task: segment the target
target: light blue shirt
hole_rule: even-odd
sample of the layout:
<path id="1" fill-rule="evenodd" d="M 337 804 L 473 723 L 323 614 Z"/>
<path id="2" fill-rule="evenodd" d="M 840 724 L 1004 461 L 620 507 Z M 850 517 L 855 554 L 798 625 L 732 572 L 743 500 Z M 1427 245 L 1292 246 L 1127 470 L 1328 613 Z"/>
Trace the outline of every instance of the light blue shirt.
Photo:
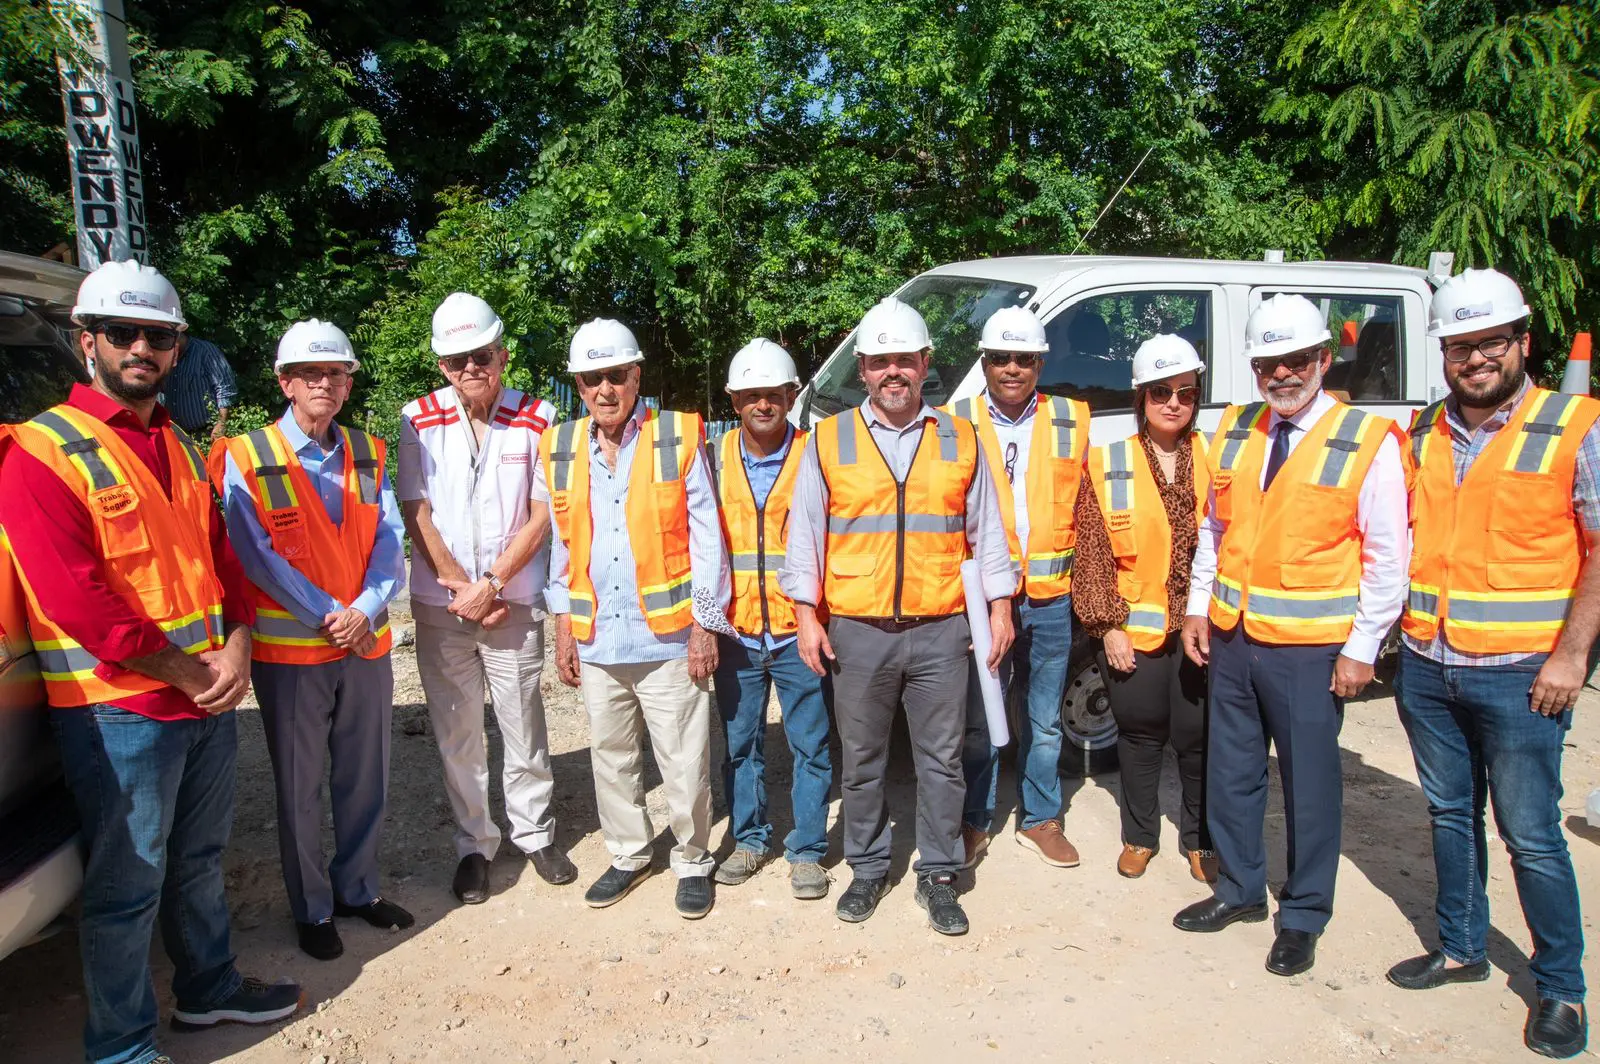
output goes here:
<path id="1" fill-rule="evenodd" d="M 639 603 L 636 568 L 627 521 L 626 500 L 640 427 L 648 413 L 641 401 L 625 426 L 614 472 L 608 467 L 601 450 L 596 427 L 591 421 L 588 448 L 592 533 L 589 573 L 596 595 L 593 639 L 577 643 L 580 661 L 598 665 L 638 664 L 686 657 L 690 628 L 664 636 L 650 630 Z M 694 619 L 706 630 L 732 632 L 725 613 L 731 598 L 731 574 L 721 529 L 718 507 L 703 448 L 696 446 L 684 481 L 687 500 Z M 571 555 L 551 512 L 550 582 L 546 590 L 546 607 L 554 614 L 570 614 L 569 576 Z"/>
<path id="2" fill-rule="evenodd" d="M 346 608 L 273 550 L 270 537 L 259 519 L 254 499 L 230 452 L 227 459 L 223 505 L 230 539 L 247 577 L 306 626 L 321 629 L 326 615 Z M 404 529 L 387 474 L 380 481 L 379 522 L 361 593 L 351 605 L 362 612 L 374 624 L 386 606 L 405 587 Z M 291 412 L 286 412 L 277 424 L 317 491 L 325 512 L 335 526 L 342 526 L 345 465 L 343 435 L 336 433 L 332 450 L 326 452 L 300 429 Z"/>
<path id="3" fill-rule="evenodd" d="M 782 446 L 772 454 L 764 457 L 751 455 L 745 447 L 741 430 L 733 430 L 739 433 L 739 446 L 745 472 L 757 507 L 763 507 L 780 474 L 794 437 L 794 429 L 789 426 Z M 738 640 L 748 648 L 758 650 L 764 647 L 770 652 L 797 640 L 795 634 L 775 638 L 770 632 L 764 632 L 760 637 L 741 633 Z M 776 582 L 777 570 L 768 570 L 768 578 Z"/>

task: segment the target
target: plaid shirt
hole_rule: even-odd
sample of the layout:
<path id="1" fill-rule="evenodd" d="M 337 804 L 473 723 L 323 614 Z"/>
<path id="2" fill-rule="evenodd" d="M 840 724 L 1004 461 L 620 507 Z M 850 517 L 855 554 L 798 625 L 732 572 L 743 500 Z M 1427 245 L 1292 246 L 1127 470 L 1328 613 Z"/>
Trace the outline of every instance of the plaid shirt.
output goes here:
<path id="1" fill-rule="evenodd" d="M 216 345 L 206 340 L 192 336 L 187 339 L 182 355 L 165 383 L 162 401 L 172 419 L 192 435 L 209 428 L 214 416 L 207 403 L 219 409 L 233 407 L 237 397 L 235 376 L 226 358 Z"/>
<path id="2" fill-rule="evenodd" d="M 1444 408 L 1453 447 L 1456 483 L 1458 487 L 1475 460 L 1507 424 L 1525 397 L 1531 382 L 1525 377 L 1522 386 L 1514 398 L 1497 410 L 1474 431 L 1469 429 L 1461 418 L 1459 406 L 1453 396 L 1447 398 Z M 1577 454 L 1572 492 L 1573 508 L 1584 531 L 1590 538 L 1600 532 L 1600 422 L 1586 433 Z M 1459 651 L 1449 645 L 1441 625 L 1431 643 L 1425 645 L 1408 635 L 1404 637 L 1407 645 L 1414 651 L 1446 666 L 1489 667 L 1513 664 L 1534 656 L 1522 653 L 1476 654 Z"/>

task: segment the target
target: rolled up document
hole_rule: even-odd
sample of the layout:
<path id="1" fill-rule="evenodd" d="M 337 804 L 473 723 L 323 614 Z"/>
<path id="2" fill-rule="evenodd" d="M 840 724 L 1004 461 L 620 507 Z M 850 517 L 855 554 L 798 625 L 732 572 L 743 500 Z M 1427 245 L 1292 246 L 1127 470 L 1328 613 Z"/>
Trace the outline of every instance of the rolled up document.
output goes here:
<path id="1" fill-rule="evenodd" d="M 964 589 L 974 656 L 974 663 L 985 711 L 991 743 L 995 748 L 1005 746 L 1010 739 L 1005 708 L 1004 694 L 997 672 L 990 670 L 986 664 L 993 645 L 989 619 L 989 603 L 984 592 L 979 564 L 976 560 L 969 559 L 961 564 L 960 570 Z"/>

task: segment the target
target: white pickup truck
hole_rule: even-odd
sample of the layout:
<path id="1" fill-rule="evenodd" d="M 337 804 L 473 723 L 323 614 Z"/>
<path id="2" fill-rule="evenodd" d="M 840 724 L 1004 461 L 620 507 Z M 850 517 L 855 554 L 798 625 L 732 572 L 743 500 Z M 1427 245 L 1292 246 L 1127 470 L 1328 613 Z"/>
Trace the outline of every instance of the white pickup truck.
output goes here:
<path id="1" fill-rule="evenodd" d="M 1246 318 L 1260 301 L 1280 292 L 1302 294 L 1322 306 L 1340 350 L 1325 384 L 1338 397 L 1407 425 L 1412 411 L 1445 394 L 1439 345 L 1425 334 L 1432 285 L 1450 274 L 1453 255 L 1435 252 L 1428 270 L 1386 264 L 1319 261 L 1284 262 L 1279 252 L 1269 252 L 1261 262 L 1106 256 L 1034 256 L 978 260 L 942 266 L 914 278 L 893 293 L 923 314 L 934 340 L 933 365 L 923 394 L 934 405 L 977 394 L 985 386 L 976 345 L 984 321 L 1001 306 L 1026 305 L 1042 318 L 1051 347 L 1039 381 L 1042 391 L 1086 400 L 1093 413 L 1091 441 L 1100 445 L 1133 433 L 1131 359 L 1141 341 L 1159 332 L 1178 333 L 1191 341 L 1207 362 L 1199 426 L 1209 433 L 1227 405 L 1260 398 L 1242 349 Z M 1065 736 L 1063 770 L 1087 775 L 1114 767 L 1116 730 L 1092 640 L 1076 637 L 1062 714 Z M 851 332 L 823 364 L 799 396 L 798 420 L 804 426 L 864 401 Z"/>

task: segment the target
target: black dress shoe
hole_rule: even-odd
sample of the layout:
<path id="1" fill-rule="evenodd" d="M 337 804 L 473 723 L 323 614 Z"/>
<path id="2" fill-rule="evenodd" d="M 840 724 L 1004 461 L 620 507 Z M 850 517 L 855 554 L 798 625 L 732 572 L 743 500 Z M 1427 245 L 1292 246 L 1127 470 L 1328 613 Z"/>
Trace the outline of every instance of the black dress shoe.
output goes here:
<path id="1" fill-rule="evenodd" d="M 547 882 L 554 885 L 563 885 L 574 881 L 578 874 L 575 865 L 555 845 L 550 844 L 529 853 L 528 857 L 538 875 Z"/>
<path id="2" fill-rule="evenodd" d="M 955 887 L 956 877 L 953 872 L 935 872 L 919 875 L 915 892 L 915 902 L 928 913 L 930 927 L 940 934 L 955 936 L 966 934 L 969 928 L 967 917 L 959 903 Z"/>
<path id="3" fill-rule="evenodd" d="M 1179 912 L 1173 919 L 1174 926 L 1181 930 L 1192 932 L 1217 932 L 1235 922 L 1255 923 L 1265 920 L 1268 914 L 1265 901 L 1253 905 L 1230 906 L 1215 896 L 1209 899 L 1192 904 Z"/>
<path id="4" fill-rule="evenodd" d="M 1279 931 L 1269 952 L 1265 965 L 1268 971 L 1284 977 L 1300 974 L 1311 969 L 1314 965 L 1317 934 L 1300 930 L 1286 928 Z"/>
<path id="5" fill-rule="evenodd" d="M 460 901 L 465 904 L 481 904 L 489 898 L 489 889 L 488 860 L 480 854 L 473 853 L 463 857 L 459 863 L 453 879 L 452 890 Z"/>
<path id="6" fill-rule="evenodd" d="M 586 904 L 594 908 L 604 908 L 616 903 L 624 897 L 636 886 L 650 875 L 652 870 L 647 866 L 637 870 L 629 871 L 611 867 L 586 891 L 584 898 Z"/>
<path id="7" fill-rule="evenodd" d="M 679 878 L 675 900 L 676 909 L 681 917 L 692 920 L 703 918 L 711 911 L 714 900 L 712 883 L 710 876 L 692 876 Z"/>
<path id="8" fill-rule="evenodd" d="M 306 923 L 296 922 L 299 948 L 308 955 L 319 960 L 331 960 L 341 956 L 344 950 L 342 942 L 331 918 L 318 923 Z"/>
<path id="9" fill-rule="evenodd" d="M 836 903 L 836 916 L 844 922 L 863 922 L 872 916 L 879 902 L 888 889 L 887 877 L 872 878 L 857 876 Z"/>
<path id="10" fill-rule="evenodd" d="M 364 905 L 349 905 L 336 900 L 333 914 L 337 917 L 353 917 L 362 919 L 374 927 L 386 930 L 393 928 L 404 929 L 414 925 L 414 917 L 408 911 L 393 903 L 379 897 Z"/>
<path id="11" fill-rule="evenodd" d="M 1387 979 L 1396 986 L 1414 990 L 1431 989 L 1451 983 L 1463 983 L 1484 981 L 1490 977 L 1490 966 L 1487 960 L 1473 964 L 1454 967 L 1448 967 L 1448 959 L 1442 951 L 1436 950 L 1424 955 L 1403 961 L 1393 966 L 1387 973 Z"/>
<path id="12" fill-rule="evenodd" d="M 1557 1059 L 1563 1059 L 1575 1056 L 1585 1049 L 1587 1041 L 1587 1011 L 1568 1003 L 1549 999 L 1540 999 L 1537 1009 L 1531 1011 L 1524 1035 L 1526 1047 L 1538 1054 Z"/>

